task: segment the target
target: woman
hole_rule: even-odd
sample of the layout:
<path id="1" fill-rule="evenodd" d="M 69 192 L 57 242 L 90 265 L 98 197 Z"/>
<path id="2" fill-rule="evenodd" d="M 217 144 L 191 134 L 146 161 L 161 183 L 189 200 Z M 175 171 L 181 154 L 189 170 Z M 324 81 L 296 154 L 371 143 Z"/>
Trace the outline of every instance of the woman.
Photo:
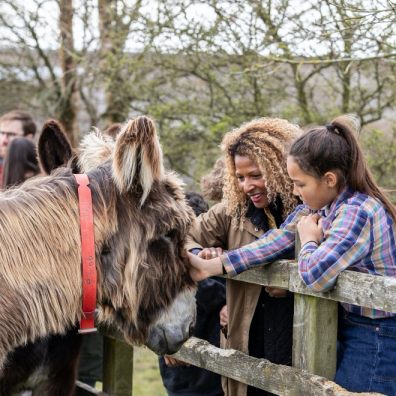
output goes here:
<path id="1" fill-rule="evenodd" d="M 298 201 L 293 194 L 293 184 L 287 175 L 285 157 L 289 145 L 301 131 L 298 127 L 282 119 L 263 118 L 252 121 L 225 135 L 222 144 L 222 148 L 225 160 L 225 172 L 223 194 L 223 201 L 198 218 L 187 247 L 191 251 L 197 253 L 196 249 L 201 249 L 199 256 L 209 258 L 216 256 L 224 250 L 235 249 L 255 240 L 266 231 L 279 226 L 296 205 Z M 263 287 L 227 279 L 227 311 L 222 310 L 221 321 L 223 325 L 227 322 L 221 342 L 222 347 L 236 349 L 255 357 L 264 358 L 279 364 L 291 364 L 292 342 L 293 296 L 285 290 Z M 227 378 L 223 378 L 223 388 L 227 396 L 237 396 L 270 395 L 268 393 Z"/>

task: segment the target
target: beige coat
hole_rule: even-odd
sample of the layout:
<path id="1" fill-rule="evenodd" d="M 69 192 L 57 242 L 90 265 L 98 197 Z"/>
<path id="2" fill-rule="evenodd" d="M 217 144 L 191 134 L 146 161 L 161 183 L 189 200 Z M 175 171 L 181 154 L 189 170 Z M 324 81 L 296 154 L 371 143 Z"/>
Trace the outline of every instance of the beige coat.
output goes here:
<path id="1" fill-rule="evenodd" d="M 210 247 L 220 247 L 224 250 L 230 250 L 238 248 L 253 241 L 263 234 L 262 230 L 254 227 L 252 223 L 248 220 L 242 221 L 238 228 L 232 224 L 232 218 L 226 214 L 226 208 L 223 202 L 215 205 L 207 212 L 198 217 L 196 224 L 190 235 L 191 239 L 187 242 L 187 249 Z M 226 294 L 229 319 L 227 340 L 222 334 L 221 339 L 221 347 L 226 348 L 232 348 L 241 351 L 245 353 L 249 353 L 248 349 L 249 331 L 251 323 L 261 291 L 261 286 L 240 282 L 235 280 L 227 279 Z M 246 396 L 247 385 L 231 379 L 223 377 L 223 386 L 226 396 Z"/>

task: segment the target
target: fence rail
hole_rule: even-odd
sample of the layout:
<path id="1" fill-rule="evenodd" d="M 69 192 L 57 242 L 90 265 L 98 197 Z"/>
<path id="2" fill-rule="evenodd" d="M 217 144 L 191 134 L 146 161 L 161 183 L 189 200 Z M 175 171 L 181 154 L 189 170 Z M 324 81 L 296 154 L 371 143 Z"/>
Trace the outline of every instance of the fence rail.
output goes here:
<path id="1" fill-rule="evenodd" d="M 396 278 L 381 276 L 376 276 L 348 270 L 341 273 L 338 278 L 336 286 L 331 290 L 327 292 L 314 292 L 305 285 L 298 274 L 297 261 L 281 260 L 266 266 L 253 268 L 238 275 L 232 279 L 254 284 L 284 288 L 296 293 L 341 302 L 354 304 L 370 308 L 374 308 L 390 312 L 396 312 Z"/>
<path id="2" fill-rule="evenodd" d="M 349 303 L 396 313 L 396 278 L 375 276 L 352 271 L 345 271 L 341 273 L 334 288 L 327 292 L 314 292 L 306 286 L 299 277 L 296 261 L 281 260 L 264 267 L 257 267 L 232 278 L 238 281 L 287 289 L 295 294 L 293 328 L 293 367 L 273 364 L 267 360 L 254 358 L 235 350 L 217 348 L 207 342 L 194 337 L 190 338 L 177 353 L 173 356 L 188 363 L 204 368 L 219 374 L 276 394 L 289 396 L 358 395 L 347 391 L 331 381 L 334 377 L 336 362 L 336 347 L 338 302 Z M 132 365 L 131 361 L 132 353 L 130 347 L 122 343 L 120 337 L 113 334 L 119 340 L 107 341 L 106 361 L 107 373 L 104 377 L 104 393 L 114 396 L 132 396 Z M 360 395 L 380 395 L 377 393 L 359 393 Z"/>
<path id="3" fill-rule="evenodd" d="M 274 364 L 264 359 L 260 359 L 249 356 L 239 351 L 230 349 L 226 350 L 215 347 L 206 341 L 193 337 L 192 336 L 174 356 L 190 364 L 198 366 L 256 387 L 279 395 L 292 396 L 305 396 L 309 395 L 322 396 L 348 396 L 357 395 L 361 396 L 366 395 L 374 396 L 380 394 L 374 393 L 358 393 L 348 392 L 333 382 L 323 377 L 292 367 Z"/>

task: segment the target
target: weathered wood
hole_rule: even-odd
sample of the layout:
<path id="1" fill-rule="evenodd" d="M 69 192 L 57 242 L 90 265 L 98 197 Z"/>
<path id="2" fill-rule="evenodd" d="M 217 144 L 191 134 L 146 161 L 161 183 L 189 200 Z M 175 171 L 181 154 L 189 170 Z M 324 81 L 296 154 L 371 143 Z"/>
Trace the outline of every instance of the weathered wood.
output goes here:
<path id="1" fill-rule="evenodd" d="M 296 368 L 333 380 L 336 372 L 336 366 L 338 311 L 338 302 L 301 294 L 295 293 L 294 298 L 293 337 L 292 365 Z M 298 257 L 301 247 L 300 237 L 297 234 L 295 246 L 295 257 Z"/>
<path id="2" fill-rule="evenodd" d="M 293 261 L 282 260 L 266 266 L 247 271 L 233 278 L 237 280 L 267 286 L 282 287 L 296 293 L 313 296 L 336 301 L 355 304 L 370 308 L 374 308 L 390 312 L 396 312 L 396 278 L 381 276 L 376 276 L 348 270 L 341 273 L 338 278 L 336 286 L 331 291 L 321 293 L 315 292 L 308 288 L 301 280 L 298 273 L 297 263 Z M 289 278 L 287 283 L 285 279 L 287 273 Z"/>
<path id="3" fill-rule="evenodd" d="M 180 351 L 173 356 L 188 363 L 198 366 L 239 381 L 276 394 L 284 396 L 325 396 L 380 395 L 377 393 L 357 393 L 349 392 L 325 378 L 291 367 L 273 364 L 267 360 L 254 358 L 232 349 L 225 350 L 215 347 L 207 342 L 194 337 L 185 342 Z"/>
<path id="4" fill-rule="evenodd" d="M 103 384 L 103 391 L 112 396 L 132 396 L 133 363 L 133 348 L 125 343 L 121 341 L 108 337 L 104 337 L 104 351 Z"/>
<path id="5" fill-rule="evenodd" d="M 278 287 L 288 289 L 290 282 L 290 276 L 289 274 L 292 266 L 291 261 L 287 260 L 280 260 L 270 265 L 253 268 L 238 275 L 232 278 L 232 279 L 249 283 Z"/>
<path id="6" fill-rule="evenodd" d="M 109 395 L 103 392 L 96 389 L 97 388 L 92 387 L 89 385 L 77 380 L 76 382 L 76 386 L 85 392 L 83 393 L 90 394 L 98 396 L 109 396 Z M 84 392 L 82 392 L 80 390 L 79 394 Z"/>
<path id="7" fill-rule="evenodd" d="M 311 373 L 319 375 L 331 380 L 334 379 L 336 367 L 337 322 L 338 316 L 338 303 L 334 301 L 299 294 L 295 294 L 294 299 L 293 340 L 293 367 L 305 370 Z"/>

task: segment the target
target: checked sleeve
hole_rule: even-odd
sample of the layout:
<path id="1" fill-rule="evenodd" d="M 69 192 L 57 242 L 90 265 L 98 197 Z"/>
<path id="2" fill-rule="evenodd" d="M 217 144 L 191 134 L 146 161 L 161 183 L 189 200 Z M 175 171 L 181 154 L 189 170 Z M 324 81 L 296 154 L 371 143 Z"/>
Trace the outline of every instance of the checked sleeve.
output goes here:
<path id="1" fill-rule="evenodd" d="M 228 252 L 221 256 L 221 260 L 224 267 L 229 275 L 236 275 L 252 267 L 263 264 L 267 264 L 276 260 L 283 258 L 294 250 L 295 242 L 296 225 L 301 216 L 309 214 L 306 205 L 300 205 L 289 215 L 279 229 L 272 229 L 268 231 L 256 241 L 239 249 Z"/>

